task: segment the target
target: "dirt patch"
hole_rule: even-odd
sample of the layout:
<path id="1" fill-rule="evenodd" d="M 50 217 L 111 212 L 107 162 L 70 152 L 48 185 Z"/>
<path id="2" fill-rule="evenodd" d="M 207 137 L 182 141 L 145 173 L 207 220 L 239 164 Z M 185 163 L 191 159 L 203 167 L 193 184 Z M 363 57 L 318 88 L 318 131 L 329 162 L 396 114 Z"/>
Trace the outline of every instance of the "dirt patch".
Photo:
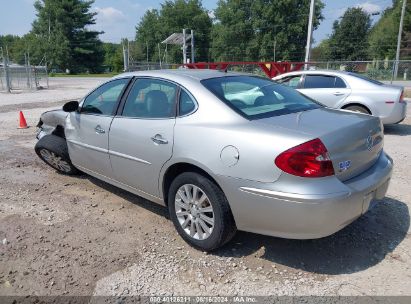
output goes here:
<path id="1" fill-rule="evenodd" d="M 163 294 L 186 295 L 365 295 L 411 295 L 411 248 L 409 208 L 411 201 L 409 182 L 411 175 L 410 151 L 411 147 L 410 117 L 402 124 L 386 128 L 385 147 L 394 160 L 395 168 L 387 198 L 368 213 L 335 235 L 323 239 L 300 241 L 268 237 L 241 232 L 226 246 L 210 255 L 187 246 L 178 235 L 168 218 L 167 209 L 88 176 L 69 177 L 58 174 L 40 161 L 33 151 L 35 128 L 20 130 L 11 127 L 0 129 L 0 295 L 159 295 Z M 41 108 L 26 110 L 29 121 L 37 121 Z M 15 119 L 5 112 L 2 117 L 2 126 L 9 126 Z"/>
<path id="2" fill-rule="evenodd" d="M 34 109 L 42 107 L 46 108 L 50 107 L 57 108 L 61 107 L 66 102 L 70 100 L 60 100 L 62 101 L 44 102 L 25 103 L 21 104 L 12 104 L 10 105 L 0 106 L 0 113 L 4 113 L 23 110 Z"/>

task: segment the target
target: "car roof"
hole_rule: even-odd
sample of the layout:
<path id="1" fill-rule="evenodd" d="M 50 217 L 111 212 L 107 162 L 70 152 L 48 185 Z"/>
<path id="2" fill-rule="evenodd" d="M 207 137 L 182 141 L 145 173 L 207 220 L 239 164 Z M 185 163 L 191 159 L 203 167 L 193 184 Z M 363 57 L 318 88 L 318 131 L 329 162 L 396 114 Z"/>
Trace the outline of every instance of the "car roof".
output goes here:
<path id="1" fill-rule="evenodd" d="M 349 73 L 345 71 L 331 70 L 299 70 L 301 71 L 297 71 L 285 73 L 277 76 L 274 78 L 281 78 L 287 76 L 297 75 L 306 74 L 311 74 L 316 75 L 314 74 L 329 75 L 338 75 L 345 76 L 349 75 Z"/>
<path id="2" fill-rule="evenodd" d="M 206 79 L 224 77 L 229 76 L 233 76 L 250 75 L 245 73 L 241 73 L 207 69 L 166 69 L 162 70 L 156 70 L 140 71 L 124 73 L 116 76 L 113 78 L 120 78 L 130 76 L 138 76 L 167 78 L 168 79 L 183 78 L 195 80 L 200 81 Z"/>

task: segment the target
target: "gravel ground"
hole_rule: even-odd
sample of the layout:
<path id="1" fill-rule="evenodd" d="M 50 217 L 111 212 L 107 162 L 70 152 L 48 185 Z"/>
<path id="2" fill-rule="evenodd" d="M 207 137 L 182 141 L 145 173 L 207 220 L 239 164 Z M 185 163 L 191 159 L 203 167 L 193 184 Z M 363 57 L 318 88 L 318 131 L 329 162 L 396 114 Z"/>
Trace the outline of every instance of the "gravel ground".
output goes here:
<path id="1" fill-rule="evenodd" d="M 25 91 L 15 92 L 12 94 L 7 94 L 3 92 L 0 92 L 0 106 L 20 104 L 27 104 L 72 100 L 83 96 L 92 88 L 103 82 L 108 80 L 110 78 L 98 77 L 49 77 L 49 89 L 34 91 Z"/>
<path id="2" fill-rule="evenodd" d="M 166 209 L 88 176 L 68 177 L 56 173 L 38 159 L 33 150 L 36 125 L 40 113 L 64 103 L 54 101 L 67 94 L 75 84 L 68 83 L 52 98 L 53 92 L 47 92 L 47 98 L 37 99 L 33 102 L 22 102 L 20 93 L 13 102 L 2 103 L 4 95 L 0 95 L 0 295 L 190 295 L 411 295 L 411 248 L 409 207 L 411 203 L 409 181 L 411 177 L 411 116 L 401 124 L 386 128 L 385 148 L 395 161 L 395 169 L 387 197 L 368 213 L 335 235 L 317 240 L 288 240 L 241 232 L 227 245 L 219 251 L 207 254 L 188 247 L 177 234 L 168 218 Z M 17 110 L 24 110 L 30 129 L 17 129 Z M 102 79 L 82 80 L 85 91 Z M 81 90 L 69 98 L 77 98 L 84 94 Z"/>

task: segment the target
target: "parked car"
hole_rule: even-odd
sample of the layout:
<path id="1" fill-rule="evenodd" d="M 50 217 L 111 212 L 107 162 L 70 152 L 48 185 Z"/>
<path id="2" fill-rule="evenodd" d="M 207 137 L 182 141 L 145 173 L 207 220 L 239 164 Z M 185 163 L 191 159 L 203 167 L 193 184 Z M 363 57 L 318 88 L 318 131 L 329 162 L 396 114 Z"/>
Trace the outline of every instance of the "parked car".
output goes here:
<path id="1" fill-rule="evenodd" d="M 387 85 L 359 74 L 351 72 L 313 70 L 306 70 L 282 74 L 272 79 L 278 82 L 298 90 L 305 95 L 321 103 L 330 108 L 343 109 L 369 114 L 379 117 L 384 124 L 393 124 L 402 122 L 406 116 L 407 103 L 404 99 L 404 93 L 403 88 L 391 85 Z"/>
<path id="2" fill-rule="evenodd" d="M 383 127 L 378 117 L 329 109 L 305 97 L 294 90 L 260 77 L 234 73 L 205 70 L 170 70 L 137 72 L 122 74 L 101 85 L 81 100 L 66 103 L 61 110 L 49 111 L 41 115 L 35 150 L 41 159 L 61 173 L 74 174 L 81 171 L 152 201 L 167 206 L 172 220 L 180 236 L 193 246 L 202 250 L 213 250 L 228 242 L 238 229 L 267 235 L 300 239 L 320 238 L 334 233 L 364 214 L 375 201 L 385 196 L 391 175 L 393 163 L 383 150 Z"/>

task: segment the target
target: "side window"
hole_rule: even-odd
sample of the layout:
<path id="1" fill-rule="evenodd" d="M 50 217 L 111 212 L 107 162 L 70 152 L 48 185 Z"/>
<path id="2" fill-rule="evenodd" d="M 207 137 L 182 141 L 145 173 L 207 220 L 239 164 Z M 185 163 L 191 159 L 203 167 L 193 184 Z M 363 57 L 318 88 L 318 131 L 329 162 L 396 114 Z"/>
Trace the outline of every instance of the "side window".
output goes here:
<path id="1" fill-rule="evenodd" d="M 335 88 L 346 88 L 346 85 L 344 81 L 339 77 L 335 77 Z"/>
<path id="2" fill-rule="evenodd" d="M 306 75 L 304 83 L 304 87 L 305 89 L 318 88 L 334 88 L 335 79 L 336 78 L 332 76 L 318 75 Z"/>
<path id="3" fill-rule="evenodd" d="M 175 116 L 175 110 L 177 86 L 173 84 L 165 81 L 155 79 L 137 79 L 127 98 L 123 111 L 122 116 L 138 118 L 169 118 Z"/>
<path id="4" fill-rule="evenodd" d="M 286 77 L 286 78 L 279 81 L 279 83 L 283 84 L 284 85 L 288 86 L 295 89 L 297 88 L 300 82 L 301 76 L 300 75 L 296 76 Z"/>
<path id="5" fill-rule="evenodd" d="M 180 116 L 188 114 L 194 110 L 196 106 L 196 105 L 192 98 L 185 90 L 181 89 L 180 95 L 179 106 L 179 114 Z"/>
<path id="6" fill-rule="evenodd" d="M 80 113 L 91 114 L 112 115 L 115 108 L 117 102 L 123 91 L 130 79 L 128 78 L 123 78 L 114 80 L 102 85 L 85 98 L 84 102 L 81 108 Z"/>

